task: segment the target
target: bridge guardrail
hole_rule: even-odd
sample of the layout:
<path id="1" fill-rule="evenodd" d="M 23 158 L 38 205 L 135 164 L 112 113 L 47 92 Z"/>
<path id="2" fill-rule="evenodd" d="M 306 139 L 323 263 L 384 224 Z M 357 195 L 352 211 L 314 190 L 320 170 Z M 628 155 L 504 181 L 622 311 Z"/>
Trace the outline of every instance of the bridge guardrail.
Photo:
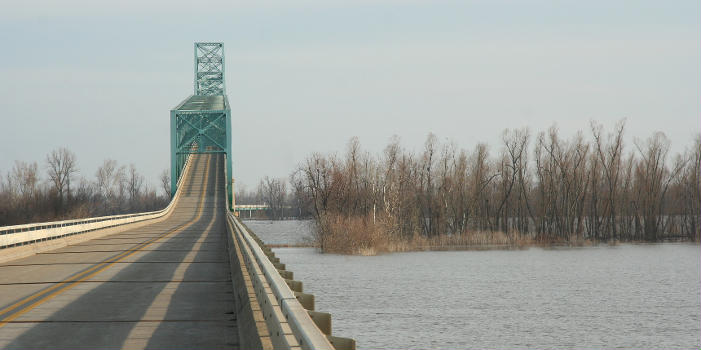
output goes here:
<path id="1" fill-rule="evenodd" d="M 331 341 L 317 325 L 280 273 L 253 236 L 248 230 L 231 211 L 227 209 L 227 220 L 233 229 L 231 233 L 242 248 L 243 260 L 246 266 L 259 305 L 270 333 L 270 337 L 274 349 L 295 349 L 336 350 Z M 330 316 L 327 330 L 330 338 L 335 338 L 330 336 Z M 355 348 L 355 342 L 350 340 L 352 350 Z"/>
<path id="2" fill-rule="evenodd" d="M 236 238 L 243 247 L 244 260 L 247 266 L 262 311 L 271 334 L 271 339 L 276 348 L 334 350 L 333 346 L 311 318 L 275 267 L 245 227 L 229 212 L 228 218 L 236 228 Z"/>
<path id="3" fill-rule="evenodd" d="M 43 241 L 60 238 L 72 235 L 94 231 L 162 217 L 171 212 L 175 204 L 179 198 L 181 191 L 177 191 L 166 208 L 157 211 L 107 216 L 83 219 L 75 219 L 50 222 L 27 224 L 0 227 L 0 249 L 8 248 Z M 177 182 L 178 186 L 189 171 L 191 157 L 188 158 L 184 167 L 186 170 Z"/>

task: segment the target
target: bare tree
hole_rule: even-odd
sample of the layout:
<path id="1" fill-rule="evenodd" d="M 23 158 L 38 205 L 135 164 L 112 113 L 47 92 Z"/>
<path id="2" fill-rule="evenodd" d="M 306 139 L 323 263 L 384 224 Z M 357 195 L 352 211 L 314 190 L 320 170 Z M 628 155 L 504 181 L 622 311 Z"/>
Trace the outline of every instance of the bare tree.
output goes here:
<path id="1" fill-rule="evenodd" d="M 171 191 L 171 186 L 170 173 L 169 169 L 164 169 L 161 173 L 159 178 L 161 186 L 161 188 L 166 197 L 170 198 L 172 196 Z"/>
<path id="2" fill-rule="evenodd" d="M 127 168 L 118 166 L 114 160 L 106 160 L 95 174 L 97 179 L 93 182 L 78 176 L 75 158 L 72 152 L 62 148 L 49 154 L 46 159 L 47 169 L 50 175 L 46 182 L 42 183 L 38 171 L 39 167 L 35 161 L 31 163 L 16 161 L 14 167 L 0 178 L 0 226 L 32 222 L 49 221 L 59 219 L 76 218 L 123 213 L 127 211 L 154 210 L 163 207 L 167 201 L 145 185 L 144 177 L 132 166 L 127 177 Z"/>
<path id="3" fill-rule="evenodd" d="M 113 185 L 113 178 L 116 171 L 117 166 L 117 162 L 110 159 L 106 159 L 96 172 L 97 188 L 99 196 L 100 195 L 105 199 L 110 199 L 115 196 Z"/>
<path id="4" fill-rule="evenodd" d="M 434 168 L 438 142 L 437 137 L 430 132 L 425 142 L 423 155 L 419 164 L 418 176 L 419 186 L 419 199 L 421 216 L 420 221 L 422 225 L 424 234 L 431 236 L 437 234 L 438 230 L 436 217 L 437 213 L 435 200 L 434 177 Z"/>
<path id="5" fill-rule="evenodd" d="M 132 209 L 135 209 L 142 191 L 143 184 L 144 180 L 143 176 L 138 173 L 134 164 L 130 164 L 127 180 L 127 189 L 129 196 L 130 205 L 132 206 Z"/>
<path id="6" fill-rule="evenodd" d="M 284 215 L 283 211 L 286 203 L 287 191 L 286 183 L 284 179 L 272 179 L 266 176 L 259 184 L 259 191 L 270 208 L 270 211 L 272 219 L 281 219 Z"/>
<path id="7" fill-rule="evenodd" d="M 623 153 L 624 122 L 620 121 L 610 134 L 592 121 L 592 140 L 585 140 L 581 132 L 567 140 L 561 139 L 556 126 L 539 134 L 531 154 L 529 146 L 530 134 L 527 129 L 508 130 L 502 135 L 503 147 L 498 157 L 490 158 L 486 144 L 479 144 L 470 155 L 449 143 L 441 145 L 435 136 L 430 133 L 420 156 L 415 156 L 402 148 L 396 137 L 392 139 L 382 155 L 374 157 L 362 151 L 356 138 L 352 139 L 344 156 L 313 154 L 291 177 L 296 198 L 304 198 L 317 224 L 321 247 L 357 243 L 357 238 L 376 240 L 377 232 L 411 241 L 419 235 L 427 237 L 465 235 L 469 240 L 472 230 L 491 231 L 492 235 L 474 237 L 481 241 L 490 238 L 497 242 L 532 238 L 544 242 L 572 242 L 620 240 L 663 240 L 673 237 L 693 240 L 699 239 L 701 196 L 699 188 L 701 149 L 701 136 L 697 137 L 693 149 L 668 164 L 669 141 L 660 134 L 653 135 L 646 143 L 636 142 L 638 152 Z M 271 203 L 274 181 L 266 178 L 261 184 L 259 192 Z"/>
<path id="8" fill-rule="evenodd" d="M 680 160 L 672 169 L 668 169 L 666 164 L 670 145 L 669 139 L 661 132 L 657 132 L 645 142 L 636 141 L 636 146 L 642 158 L 636 168 L 636 173 L 639 185 L 638 200 L 643 210 L 644 228 L 644 236 L 647 241 L 656 241 L 663 225 L 665 222 L 663 212 L 666 195 L 670 184 L 680 172 L 684 166 L 684 162 Z"/>
<path id="9" fill-rule="evenodd" d="M 471 187 L 471 202 L 475 215 L 478 219 L 477 230 L 487 230 L 490 226 L 489 197 L 487 194 L 491 182 L 500 174 L 496 173 L 492 173 L 489 162 L 489 155 L 488 146 L 482 142 L 476 145 L 471 157 L 471 168 L 469 172 Z"/>
<path id="10" fill-rule="evenodd" d="M 595 143 L 594 145 L 598 159 L 602 167 L 606 182 L 606 203 L 603 215 L 607 218 L 606 223 L 606 232 L 610 233 L 610 238 L 616 239 L 617 231 L 617 224 L 616 220 L 617 212 L 617 197 L 622 159 L 623 147 L 623 136 L 625 125 L 625 120 L 621 120 L 617 124 L 613 133 L 609 134 L 605 141 L 603 134 L 603 127 L 595 122 L 591 121 L 591 128 Z"/>
<path id="11" fill-rule="evenodd" d="M 128 192 L 128 183 L 126 173 L 126 168 L 123 166 L 119 167 L 116 161 L 109 159 L 104 161 L 102 166 L 97 169 L 96 176 L 98 193 L 102 198 L 103 212 L 122 212 L 125 208 L 126 196 Z"/>
<path id="12" fill-rule="evenodd" d="M 20 161 L 15 161 L 15 165 L 8 176 L 8 183 L 10 186 L 10 193 L 14 194 L 22 200 L 27 200 L 35 195 L 38 189 L 37 187 L 39 182 L 38 169 L 37 163 L 28 163 Z"/>
<path id="13" fill-rule="evenodd" d="M 504 147 L 499 163 L 500 179 L 501 179 L 499 188 L 501 193 L 499 204 L 496 210 L 495 224 L 499 224 L 502 231 L 509 233 L 509 218 L 510 214 L 509 207 L 512 191 L 518 180 L 523 179 L 524 165 L 525 163 L 523 159 L 526 156 L 529 137 L 529 133 L 528 129 L 512 130 L 507 129 L 502 136 Z M 521 203 L 513 205 L 522 206 Z M 520 196 L 522 191 L 518 191 Z"/>
<path id="14" fill-rule="evenodd" d="M 75 154 L 64 147 L 62 147 L 48 154 L 46 160 L 49 179 L 55 190 L 58 198 L 59 208 L 63 208 L 64 204 L 64 197 L 67 202 L 70 198 L 70 183 L 73 175 L 78 171 Z"/>
<path id="15" fill-rule="evenodd" d="M 701 237 L 701 134 L 697 134 L 694 139 L 694 143 L 691 149 L 686 152 L 684 156 L 688 164 L 685 168 L 677 186 L 675 198 L 679 199 L 680 204 L 679 213 L 682 219 L 682 233 L 688 238 L 693 241 L 698 241 Z"/>

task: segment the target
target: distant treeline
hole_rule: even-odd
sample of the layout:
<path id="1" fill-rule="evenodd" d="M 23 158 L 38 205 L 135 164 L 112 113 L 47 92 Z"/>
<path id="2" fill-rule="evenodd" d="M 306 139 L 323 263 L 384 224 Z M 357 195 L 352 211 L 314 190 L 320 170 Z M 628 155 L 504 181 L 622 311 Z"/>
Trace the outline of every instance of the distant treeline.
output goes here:
<path id="1" fill-rule="evenodd" d="M 302 219 L 311 217 L 307 203 L 299 201 L 305 197 L 293 192 L 289 192 L 286 179 L 282 178 L 270 178 L 266 177 L 260 181 L 255 191 L 248 191 L 245 187 L 241 188 L 236 188 L 236 204 L 268 204 L 269 210 L 241 214 L 243 218 L 248 218 L 265 219 L 276 220 L 292 218 L 298 219 Z"/>
<path id="2" fill-rule="evenodd" d="M 136 169 L 133 164 L 128 167 L 108 159 L 96 171 L 93 180 L 80 176 L 75 154 L 64 147 L 50 152 L 41 166 L 36 162 L 29 163 L 16 160 L 14 167 L 6 173 L 4 177 L 0 173 L 0 226 L 99 216 L 155 210 L 165 207 L 170 199 L 170 181 L 167 171 L 163 172 L 160 179 L 164 192 L 160 195 L 145 183 L 144 178 Z"/>
<path id="3" fill-rule="evenodd" d="M 670 155 L 670 140 L 662 133 L 658 132 L 629 146 L 624 144 L 625 121 L 621 121 L 609 133 L 599 124 L 592 122 L 587 137 L 581 132 L 569 139 L 562 139 L 555 126 L 534 136 L 526 129 L 508 129 L 503 132 L 501 144 L 494 153 L 483 143 L 477 144 L 471 151 L 460 149 L 453 143 L 439 143 L 436 136 L 429 134 L 422 152 L 415 154 L 404 149 L 396 136 L 379 156 L 362 150 L 357 138 L 351 138 L 344 157 L 329 154 L 313 154 L 291 175 L 292 197 L 312 214 L 317 223 L 318 239 L 323 250 L 353 252 L 389 242 L 446 237 L 466 237 L 455 241 L 470 242 L 469 237 L 497 237 L 499 243 L 525 241 L 540 243 L 554 243 L 681 240 L 698 241 L 701 230 L 701 192 L 699 188 L 701 155 L 701 135 L 696 136 L 691 147 L 681 154 Z"/>

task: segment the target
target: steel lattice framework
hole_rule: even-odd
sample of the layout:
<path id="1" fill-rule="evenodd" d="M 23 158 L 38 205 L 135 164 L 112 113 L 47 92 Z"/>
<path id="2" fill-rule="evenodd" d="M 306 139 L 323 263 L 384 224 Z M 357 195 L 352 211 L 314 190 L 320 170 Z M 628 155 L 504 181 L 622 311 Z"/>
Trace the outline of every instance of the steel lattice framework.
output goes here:
<path id="1" fill-rule="evenodd" d="M 225 95 L 224 66 L 224 51 L 222 43 L 195 43 L 195 78 L 194 95 Z"/>
<path id="2" fill-rule="evenodd" d="M 188 154 L 199 153 L 226 153 L 227 188 L 232 199 L 232 194 L 231 123 L 229 102 L 225 93 L 224 80 L 224 51 L 222 43 L 195 43 L 195 94 L 190 96 L 170 111 L 171 141 L 171 195 L 175 194 L 177 190 L 177 182 L 182 172 Z"/>

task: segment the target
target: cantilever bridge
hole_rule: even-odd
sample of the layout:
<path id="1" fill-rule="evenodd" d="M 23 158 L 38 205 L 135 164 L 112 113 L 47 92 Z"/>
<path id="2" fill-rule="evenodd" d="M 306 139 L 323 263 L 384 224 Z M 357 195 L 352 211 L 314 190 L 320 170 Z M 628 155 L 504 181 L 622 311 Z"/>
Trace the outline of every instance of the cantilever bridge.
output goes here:
<path id="1" fill-rule="evenodd" d="M 314 311 L 314 295 L 303 293 L 302 286 L 268 248 L 232 214 L 231 116 L 224 83 L 224 48 L 222 43 L 195 43 L 195 72 L 194 93 L 171 111 L 171 162 L 173 199 L 165 209 L 152 212 L 4 227 L 0 227 L 0 349 L 79 349 L 353 349 L 356 343 L 351 339 L 331 336 L 331 315 Z"/>

